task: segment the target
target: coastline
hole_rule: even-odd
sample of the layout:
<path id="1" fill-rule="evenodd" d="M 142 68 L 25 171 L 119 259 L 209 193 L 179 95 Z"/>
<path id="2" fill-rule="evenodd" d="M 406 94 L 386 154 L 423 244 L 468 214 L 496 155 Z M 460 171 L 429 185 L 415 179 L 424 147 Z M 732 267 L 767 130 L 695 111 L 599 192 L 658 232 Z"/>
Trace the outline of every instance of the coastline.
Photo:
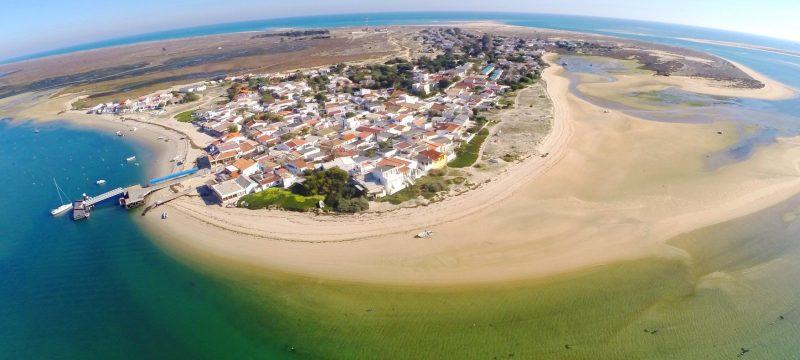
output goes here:
<path id="1" fill-rule="evenodd" d="M 741 43 L 725 41 L 711 40 L 700 39 L 694 38 L 683 37 L 677 39 L 681 40 L 704 44 L 718 45 L 723 46 L 750 50 L 754 50 L 783 55 L 795 57 L 800 57 L 800 52 L 781 49 L 763 46 Z"/>
<path id="2" fill-rule="evenodd" d="M 118 131 L 123 134 L 122 141 L 132 141 L 151 152 L 154 160 L 146 165 L 146 175 L 151 178 L 168 174 L 176 171 L 176 166 L 171 160 L 178 156 L 185 158 L 193 153 L 192 146 L 188 140 L 181 140 L 185 135 L 182 131 L 153 123 L 130 119 L 126 120 L 110 115 L 92 115 L 74 110 L 69 110 L 70 104 L 74 99 L 70 97 L 60 97 L 37 102 L 20 110 L 12 109 L 7 116 L 12 120 L 43 122 L 63 121 L 71 125 L 104 132 L 113 135 Z M 69 98 L 69 102 L 63 103 L 64 98 Z M 19 108 L 19 104 L 12 107 Z M 165 141 L 159 137 L 170 140 Z M 131 184 L 120 184 L 126 186 Z M 135 126 L 136 130 L 132 131 Z"/>
<path id="3" fill-rule="evenodd" d="M 210 263 L 224 263 L 318 278 L 381 284 L 424 285 L 462 285 L 513 281 L 544 277 L 616 262 L 651 257 L 684 257 L 683 253 L 665 244 L 671 237 L 755 212 L 780 202 L 800 191 L 796 159 L 798 139 L 781 139 L 778 144 L 759 150 L 753 159 L 709 175 L 703 171 L 702 156 L 734 143 L 731 136 L 709 136 L 721 127 L 731 134 L 733 125 L 723 122 L 701 125 L 655 123 L 610 111 L 608 125 L 588 122 L 606 111 L 569 93 L 569 84 L 557 65 L 549 68 L 543 77 L 555 109 L 554 127 L 539 152 L 552 154 L 547 159 L 532 158 L 476 190 L 423 208 L 403 209 L 383 214 L 356 215 L 343 222 L 339 217 L 208 207 L 194 199 L 183 199 L 167 205 L 171 216 L 167 223 L 148 215 L 142 223 L 174 255 L 204 258 Z M 680 191 L 672 191 L 663 181 L 631 183 L 624 176 L 641 165 L 651 170 L 653 161 L 669 161 L 682 160 L 663 176 L 679 180 Z M 608 189 L 590 187 L 574 178 L 589 174 L 616 182 Z M 667 151 L 656 148 L 682 135 L 687 151 Z M 413 239 L 420 228 L 431 228 L 437 233 L 433 239 Z M 650 148 L 653 153 L 644 158 L 630 153 L 631 149 Z M 614 141 L 602 144 L 596 133 Z M 706 189 L 709 182 L 720 183 L 715 190 Z M 611 150 L 612 154 L 600 155 L 597 150 Z M 616 163 L 620 169 L 607 168 Z"/>
<path id="4" fill-rule="evenodd" d="M 389 212 L 341 217 L 271 211 L 254 211 L 207 206 L 194 196 L 165 205 L 170 212 L 170 221 L 162 221 L 152 214 L 141 219 L 144 227 L 162 247 L 176 256 L 200 259 L 207 263 L 225 263 L 233 267 L 249 267 L 318 278 L 384 284 L 428 285 L 451 285 L 504 282 L 544 277 L 616 262 L 651 257 L 681 257 L 686 255 L 665 244 L 670 238 L 709 225 L 755 212 L 781 201 L 800 191 L 795 153 L 796 139 L 784 139 L 758 152 L 751 161 L 731 167 L 712 177 L 702 171 L 702 156 L 734 143 L 729 135 L 707 137 L 723 127 L 726 134 L 734 133 L 731 124 L 722 122 L 703 125 L 658 124 L 604 109 L 583 101 L 569 92 L 569 81 L 561 75 L 558 64 L 547 69 L 543 77 L 556 114 L 552 130 L 538 150 L 551 155 L 546 158 L 533 157 L 509 167 L 502 174 L 474 190 L 425 207 L 397 209 Z M 179 127 L 188 124 L 122 121 L 112 116 L 86 115 L 69 109 L 69 104 L 59 104 L 64 95 L 21 113 L 20 118 L 42 119 L 61 118 L 80 126 L 127 132 L 135 123 L 140 129 L 133 138 L 152 149 L 159 159 L 147 171 L 160 176 L 170 171 L 169 161 L 177 151 L 188 155 L 193 148 L 179 137 L 189 134 Z M 676 83 L 696 81 L 691 90 L 707 93 L 735 91 L 737 96 L 777 99 L 787 95 L 786 87 L 751 70 L 741 69 L 773 83 L 763 91 L 722 88 L 709 81 L 680 77 L 668 78 Z M 632 174 L 633 170 L 648 171 L 681 181 L 678 192 L 652 174 Z M 422 228 L 433 228 L 437 235 L 432 239 L 412 239 Z M 661 174 L 652 164 L 672 162 L 681 163 Z M 722 182 L 718 189 L 708 190 L 708 183 Z M 156 141 L 157 136 L 170 136 L 171 142 Z M 581 179 L 594 179 L 600 186 L 583 183 Z M 668 152 L 676 145 L 688 148 Z M 683 137 L 682 142 L 671 143 L 671 139 Z"/>

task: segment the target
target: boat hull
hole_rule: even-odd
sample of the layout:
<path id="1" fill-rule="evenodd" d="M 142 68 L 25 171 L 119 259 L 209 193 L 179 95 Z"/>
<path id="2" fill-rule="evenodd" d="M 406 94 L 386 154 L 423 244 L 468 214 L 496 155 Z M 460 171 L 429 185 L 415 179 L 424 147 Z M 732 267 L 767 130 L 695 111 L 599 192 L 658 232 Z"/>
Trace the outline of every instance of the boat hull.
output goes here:
<path id="1" fill-rule="evenodd" d="M 72 204 L 65 204 L 51 210 L 50 212 L 52 216 L 56 216 L 62 214 L 71 209 L 72 209 Z"/>

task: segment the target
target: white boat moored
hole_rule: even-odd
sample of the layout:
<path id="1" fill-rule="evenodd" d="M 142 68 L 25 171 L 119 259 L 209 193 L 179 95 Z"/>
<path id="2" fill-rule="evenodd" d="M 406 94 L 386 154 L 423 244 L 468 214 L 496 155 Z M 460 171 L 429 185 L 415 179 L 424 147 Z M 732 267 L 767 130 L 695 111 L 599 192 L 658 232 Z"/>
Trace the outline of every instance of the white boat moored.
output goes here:
<path id="1" fill-rule="evenodd" d="M 96 182 L 97 185 L 102 185 L 106 184 L 106 180 L 102 179 L 98 180 Z"/>
<path id="2" fill-rule="evenodd" d="M 51 210 L 51 215 L 54 216 L 58 215 L 64 212 L 73 208 L 73 203 L 64 203 L 68 198 L 67 194 L 61 189 L 54 178 L 53 179 L 60 201 L 60 206 Z"/>
<path id="3" fill-rule="evenodd" d="M 54 216 L 61 214 L 73 208 L 71 203 L 68 204 L 63 204 L 58 207 L 51 210 L 51 215 Z"/>

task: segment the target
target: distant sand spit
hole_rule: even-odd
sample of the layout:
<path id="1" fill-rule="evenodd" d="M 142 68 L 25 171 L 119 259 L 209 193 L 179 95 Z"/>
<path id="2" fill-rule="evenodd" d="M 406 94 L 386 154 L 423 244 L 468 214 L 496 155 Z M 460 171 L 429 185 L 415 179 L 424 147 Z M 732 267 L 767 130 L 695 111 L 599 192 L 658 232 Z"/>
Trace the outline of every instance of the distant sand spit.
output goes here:
<path id="1" fill-rule="evenodd" d="M 681 76 L 672 76 L 668 77 L 637 73 L 623 74 L 614 74 L 616 81 L 612 82 L 600 81 L 579 84 L 578 88 L 583 92 L 590 95 L 605 97 L 627 97 L 627 94 L 634 90 L 641 91 L 658 91 L 672 87 L 695 93 L 715 96 L 745 98 L 767 100 L 784 100 L 798 96 L 798 91 L 742 65 L 726 59 L 750 76 L 765 85 L 758 89 L 751 89 L 735 87 L 723 82 L 714 80 Z M 583 77 L 590 78 L 591 75 Z"/>
<path id="2" fill-rule="evenodd" d="M 562 69 L 554 64 L 543 76 L 555 108 L 555 126 L 539 151 L 552 154 L 546 158 L 531 158 L 476 190 L 427 207 L 356 216 L 322 216 L 271 211 L 253 211 L 206 206 L 197 199 L 183 199 L 168 205 L 169 221 L 162 221 L 156 215 L 144 217 L 146 227 L 157 234 L 164 247 L 182 256 L 317 277 L 361 282 L 429 285 L 483 283 L 518 280 L 546 276 L 617 261 L 654 256 L 669 257 L 686 255 L 663 243 L 674 236 L 763 209 L 800 192 L 800 139 L 780 139 L 776 144 L 760 148 L 751 159 L 712 171 L 705 169 L 704 158 L 735 143 L 734 125 L 721 120 L 712 124 L 680 124 L 651 122 L 597 107 L 572 95 Z M 413 239 L 413 235 L 425 227 L 436 231 L 432 239 Z M 707 83 L 705 91 L 722 91 Z"/>

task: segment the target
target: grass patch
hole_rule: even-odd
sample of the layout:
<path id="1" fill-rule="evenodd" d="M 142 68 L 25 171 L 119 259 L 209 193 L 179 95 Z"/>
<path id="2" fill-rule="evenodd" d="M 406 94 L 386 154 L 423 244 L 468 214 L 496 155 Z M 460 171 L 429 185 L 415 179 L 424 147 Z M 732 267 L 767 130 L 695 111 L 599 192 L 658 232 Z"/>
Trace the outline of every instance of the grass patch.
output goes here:
<path id="1" fill-rule="evenodd" d="M 478 160 L 478 156 L 482 145 L 488 136 L 489 134 L 489 130 L 484 128 L 480 133 L 473 138 L 471 142 L 462 145 L 457 152 L 457 157 L 447 165 L 452 168 L 465 168 L 473 165 Z"/>
<path id="2" fill-rule="evenodd" d="M 441 176 L 433 176 L 429 175 L 420 178 L 415 181 L 414 185 L 408 187 L 394 194 L 378 199 L 379 202 L 388 202 L 395 205 L 398 205 L 407 201 L 415 199 L 421 196 L 429 200 L 434 198 L 438 193 L 449 190 L 449 182 Z"/>
<path id="3" fill-rule="evenodd" d="M 286 210 L 304 212 L 316 208 L 320 200 L 324 202 L 325 196 L 321 195 L 309 196 L 298 195 L 284 189 L 276 188 L 271 188 L 264 191 L 244 196 L 237 202 L 237 206 L 247 208 L 251 210 L 263 209 L 271 207 L 278 207 Z"/>
<path id="4" fill-rule="evenodd" d="M 191 110 L 187 111 L 177 114 L 175 117 L 176 120 L 180 122 L 189 123 L 193 121 L 194 119 L 193 115 L 195 111 Z"/>

